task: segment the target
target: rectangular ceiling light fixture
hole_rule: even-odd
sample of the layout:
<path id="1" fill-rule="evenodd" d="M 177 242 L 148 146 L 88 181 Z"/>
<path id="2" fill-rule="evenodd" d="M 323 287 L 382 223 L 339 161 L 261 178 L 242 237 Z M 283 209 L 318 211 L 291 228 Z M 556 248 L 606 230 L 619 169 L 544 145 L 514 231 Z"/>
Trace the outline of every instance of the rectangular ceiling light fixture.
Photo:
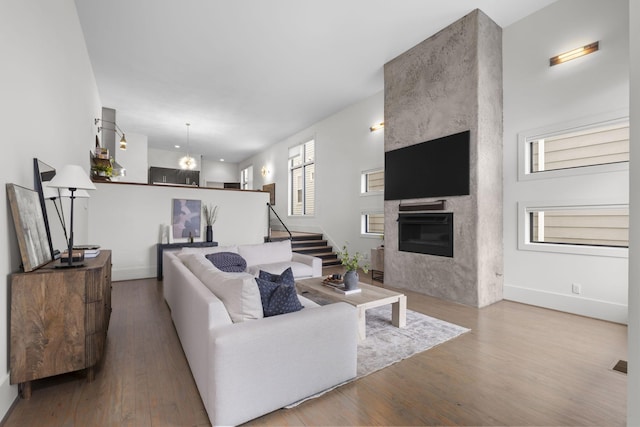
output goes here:
<path id="1" fill-rule="evenodd" d="M 599 50 L 599 43 L 597 40 L 596 42 L 583 46 L 550 58 L 550 66 L 552 66 L 575 59 L 580 57 L 594 52 Z"/>

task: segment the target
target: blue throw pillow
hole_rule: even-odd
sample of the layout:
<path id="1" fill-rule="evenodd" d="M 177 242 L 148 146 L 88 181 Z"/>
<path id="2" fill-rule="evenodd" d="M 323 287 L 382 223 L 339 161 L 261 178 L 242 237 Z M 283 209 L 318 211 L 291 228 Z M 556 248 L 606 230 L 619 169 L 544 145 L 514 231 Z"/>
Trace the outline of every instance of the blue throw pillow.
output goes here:
<path id="1" fill-rule="evenodd" d="M 290 280 L 287 270 L 290 272 L 290 267 L 281 275 L 274 275 L 261 271 L 259 275 L 263 277 L 274 277 L 277 281 L 273 281 L 259 277 L 255 279 L 259 289 L 263 308 L 264 317 L 268 317 L 298 311 L 304 308 L 298 298 L 292 274 Z M 282 280 L 290 281 L 290 283 L 284 283 Z"/>
<path id="2" fill-rule="evenodd" d="M 258 278 L 271 282 L 291 285 L 295 285 L 295 281 L 291 267 L 290 267 L 285 270 L 279 275 L 274 274 L 264 271 L 260 270 Z"/>
<path id="3" fill-rule="evenodd" d="M 227 272 L 245 272 L 247 264 L 245 259 L 237 253 L 229 252 L 219 252 L 217 253 L 207 254 L 205 257 L 217 268 L 222 271 Z"/>

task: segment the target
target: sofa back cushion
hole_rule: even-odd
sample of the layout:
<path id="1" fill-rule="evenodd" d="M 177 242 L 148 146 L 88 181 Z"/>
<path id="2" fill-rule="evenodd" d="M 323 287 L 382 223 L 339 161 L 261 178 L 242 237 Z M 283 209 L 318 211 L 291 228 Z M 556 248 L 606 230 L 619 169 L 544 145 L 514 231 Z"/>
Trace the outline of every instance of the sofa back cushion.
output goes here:
<path id="1" fill-rule="evenodd" d="M 223 302 L 231 318 L 234 323 L 263 318 L 264 317 L 261 299 L 259 290 L 253 276 L 246 273 L 233 273 L 217 272 L 205 276 L 203 282 L 207 288 Z"/>
<path id="2" fill-rule="evenodd" d="M 259 289 L 252 275 L 245 273 L 225 273 L 215 267 L 206 257 L 203 253 L 182 253 L 176 254 L 189 270 L 217 297 L 221 300 L 234 323 L 252 319 L 258 319 L 264 317 Z"/>
<path id="3" fill-rule="evenodd" d="M 189 270 L 198 278 L 202 281 L 202 278 L 207 274 L 214 272 L 218 272 L 222 271 L 217 268 L 207 259 L 203 253 L 193 252 L 195 253 L 185 252 L 187 253 L 179 252 L 176 255 Z"/>
<path id="4" fill-rule="evenodd" d="M 230 245 L 228 246 L 202 247 L 184 247 L 180 249 L 179 253 L 192 253 L 209 254 L 221 252 L 229 252 L 238 253 L 238 245 Z"/>
<path id="5" fill-rule="evenodd" d="M 284 240 L 286 241 L 264 243 L 255 245 L 242 245 L 238 246 L 238 252 L 246 261 L 248 266 L 273 263 L 288 262 L 292 260 L 291 240 Z"/>

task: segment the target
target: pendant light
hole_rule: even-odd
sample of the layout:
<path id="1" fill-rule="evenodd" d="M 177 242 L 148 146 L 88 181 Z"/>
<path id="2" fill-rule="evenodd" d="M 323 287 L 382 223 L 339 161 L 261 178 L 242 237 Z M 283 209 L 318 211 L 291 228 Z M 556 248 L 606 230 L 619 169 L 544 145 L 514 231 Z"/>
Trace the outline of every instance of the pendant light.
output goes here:
<path id="1" fill-rule="evenodd" d="M 196 167 L 196 163 L 194 158 L 190 156 L 189 149 L 189 131 L 190 123 L 186 123 L 187 129 L 187 155 L 181 158 L 179 162 L 180 168 L 188 170 L 192 170 Z"/>

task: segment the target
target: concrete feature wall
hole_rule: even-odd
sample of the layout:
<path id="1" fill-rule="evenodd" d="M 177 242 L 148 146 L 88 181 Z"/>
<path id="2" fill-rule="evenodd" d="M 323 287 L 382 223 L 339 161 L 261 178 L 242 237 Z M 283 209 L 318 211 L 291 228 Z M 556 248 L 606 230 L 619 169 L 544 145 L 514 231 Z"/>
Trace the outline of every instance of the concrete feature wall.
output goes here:
<path id="1" fill-rule="evenodd" d="M 398 251 L 398 230 L 396 221 L 400 203 L 429 201 L 433 199 L 420 199 L 397 201 L 385 201 L 385 281 L 395 286 L 470 305 L 482 307 L 502 299 L 503 273 L 502 244 L 502 29 L 478 9 L 469 14 L 385 65 L 385 152 L 467 130 L 471 130 L 470 153 L 470 196 L 446 197 L 446 211 L 454 212 L 454 258 L 449 258 Z"/>

